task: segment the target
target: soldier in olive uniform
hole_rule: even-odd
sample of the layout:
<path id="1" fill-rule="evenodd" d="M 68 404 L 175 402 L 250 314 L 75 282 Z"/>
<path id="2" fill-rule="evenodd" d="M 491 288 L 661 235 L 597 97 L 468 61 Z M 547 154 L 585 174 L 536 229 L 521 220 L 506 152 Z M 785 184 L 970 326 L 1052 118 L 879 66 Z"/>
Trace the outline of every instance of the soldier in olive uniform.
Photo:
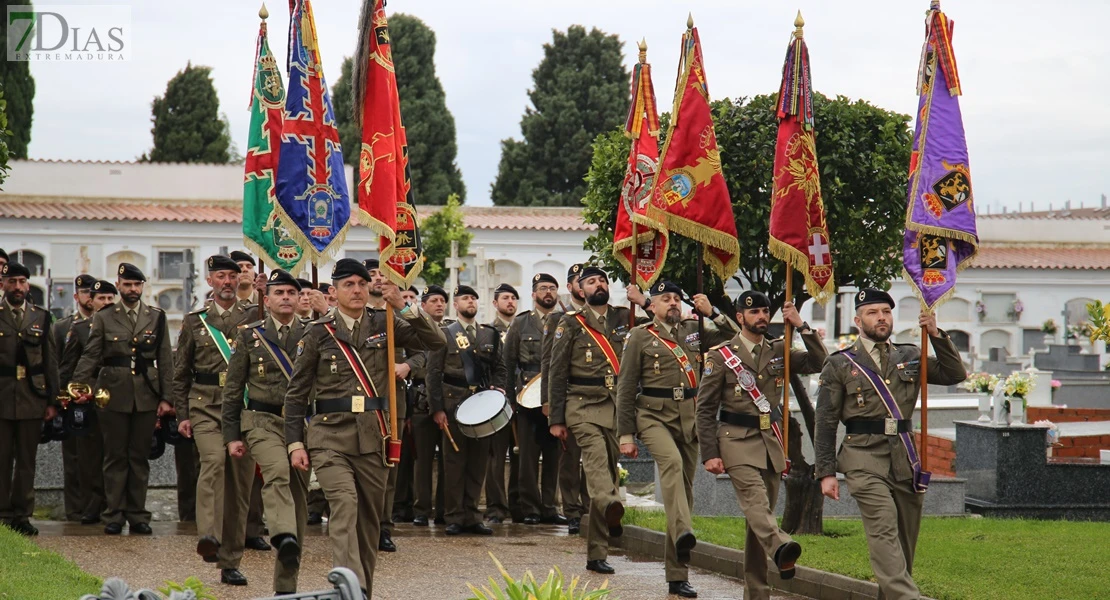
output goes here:
<path id="1" fill-rule="evenodd" d="M 80 476 L 79 455 L 77 450 L 78 436 L 70 435 L 63 440 L 61 445 L 63 461 L 63 503 L 66 519 L 70 521 L 80 521 L 87 501 L 85 493 L 80 486 Z M 60 366 L 62 357 L 71 328 L 76 321 L 90 319 L 93 313 L 91 289 L 97 280 L 90 275 L 82 274 L 75 277 L 73 298 L 76 305 L 76 311 L 53 324 L 54 346 Z M 69 379 L 64 377 L 60 382 L 60 391 L 64 395 Z"/>
<path id="2" fill-rule="evenodd" d="M 103 468 L 103 441 L 98 419 L 93 418 L 86 423 L 87 435 L 72 437 L 76 442 L 78 458 L 78 475 L 82 501 L 80 516 L 81 523 L 87 525 L 99 523 L 101 513 L 105 508 Z M 76 319 L 67 334 L 59 368 L 62 394 L 66 395 L 66 390 L 90 337 L 93 314 L 113 304 L 117 292 L 115 286 L 104 280 L 94 281 L 90 289 L 91 309 L 89 317 Z"/>
<path id="3" fill-rule="evenodd" d="M 490 459 L 487 466 L 485 486 L 486 507 L 485 516 L 490 523 L 499 524 L 511 517 L 514 523 L 522 523 L 525 517 L 521 511 L 518 486 L 519 432 L 515 423 L 490 436 Z M 489 323 L 500 335 L 502 348 L 504 348 L 507 333 L 516 316 L 516 307 L 520 295 L 514 287 L 506 283 L 501 283 L 494 291 L 493 305 L 495 314 L 493 320 Z M 506 454 L 508 454 L 509 464 L 508 486 L 506 488 L 505 465 Z M 518 408 L 513 405 L 514 414 Z M 515 446 L 517 451 L 513 452 Z"/>
<path id="4" fill-rule="evenodd" d="M 476 392 L 488 389 L 504 389 L 505 369 L 501 354 L 501 336 L 492 326 L 476 323 L 478 293 L 469 286 L 461 285 L 454 290 L 454 306 L 459 320 L 443 328 L 447 345 L 429 355 L 427 385 L 435 423 L 442 429 L 448 428 L 459 449 L 445 450 L 445 514 L 448 536 L 469 533 L 491 536 L 492 530 L 484 525 L 478 506 L 489 457 L 489 438 L 474 439 L 462 435 L 455 417 L 457 407 Z M 450 445 L 445 432 L 441 447 L 447 449 Z"/>
<path id="5" fill-rule="evenodd" d="M 884 291 L 863 288 L 856 297 L 855 323 L 861 333 L 853 347 L 830 355 L 822 371 L 817 407 L 815 436 L 816 472 L 824 495 L 839 501 L 838 471 L 844 473 L 849 492 L 859 506 L 880 598 L 905 600 L 922 597 L 911 575 L 928 474 L 921 471 L 914 442 L 912 417 L 920 389 L 919 369 L 922 349 L 912 344 L 893 344 L 888 341 L 892 333 L 894 300 Z M 935 314 L 921 311 L 918 324 L 928 332 L 936 357 L 928 360 L 928 384 L 954 385 L 966 379 L 966 371 L 958 350 L 947 333 L 937 328 Z M 838 453 L 835 449 L 838 423 L 845 423 L 846 434 Z M 880 394 L 886 394 L 890 407 Z"/>
<path id="6" fill-rule="evenodd" d="M 285 400 L 285 437 L 293 466 L 307 472 L 310 460 L 332 511 L 328 527 L 334 565 L 353 569 L 370 597 L 389 471 L 386 449 L 389 421 L 388 378 L 396 375 L 387 371 L 386 312 L 368 310 L 370 274 L 363 264 L 353 259 L 339 259 L 332 273 L 338 302 L 337 310 L 312 323 L 299 343 L 292 377 Z M 417 307 L 404 304 L 398 287 L 387 282 L 382 288 L 382 296 L 394 309 L 395 346 L 416 352 L 441 348 L 445 342 L 438 328 Z M 365 366 L 368 382 L 364 384 L 351 362 Z M 314 394 L 316 410 L 306 427 L 305 417 Z"/>
<path id="7" fill-rule="evenodd" d="M 688 582 L 687 560 L 696 542 L 692 525 L 693 485 L 698 453 L 695 425 L 697 381 L 702 345 L 697 318 L 682 318 L 682 289 L 670 282 L 661 281 L 650 288 L 655 318 L 652 322 L 632 329 L 622 353 L 621 371 L 616 394 L 619 416 L 620 449 L 622 454 L 634 458 L 639 454 L 634 437 L 639 437 L 650 452 L 658 467 L 668 525 L 665 552 L 666 579 L 670 593 L 684 597 L 696 597 L 696 592 Z M 706 296 L 699 294 L 693 297 L 694 309 L 711 319 L 704 324 L 707 346 L 727 341 L 735 331 L 729 320 L 722 315 L 713 316 L 713 308 Z"/>
<path id="8" fill-rule="evenodd" d="M 174 412 L 171 404 L 173 361 L 165 314 L 161 309 L 144 304 L 141 299 L 146 277 L 135 265 L 124 263 L 119 266 L 116 286 L 123 302 L 96 313 L 93 317 L 90 336 L 73 376 L 73 381 L 109 391 L 110 401 L 98 414 L 104 447 L 104 477 L 106 508 L 102 517 L 107 535 L 119 535 L 126 520 L 131 534 L 149 535 L 151 514 L 145 506 L 148 483 L 151 441 L 157 419 L 161 414 Z"/>
<path id="9" fill-rule="evenodd" d="M 398 376 L 398 384 L 403 386 L 406 406 L 402 440 L 402 448 L 401 461 L 396 468 L 398 470 L 396 490 L 392 512 L 391 525 L 395 522 L 411 522 L 414 518 L 413 504 L 415 500 L 413 483 L 415 464 L 415 441 L 412 434 L 411 420 L 417 393 L 412 384 L 412 375 L 414 368 L 414 360 L 422 362 L 425 355 L 421 353 L 414 356 L 405 356 L 404 367 L 399 363 L 395 365 Z M 420 301 L 420 292 L 415 286 L 411 286 L 401 293 L 406 304 L 417 305 Z"/>
<path id="10" fill-rule="evenodd" d="M 307 474 L 291 467 L 285 444 L 283 406 L 297 344 L 304 334 L 305 326 L 294 314 L 301 285 L 286 271 L 276 269 L 269 274 L 264 303 L 268 313 L 265 319 L 240 326 L 228 367 L 227 384 L 223 391 L 222 430 L 229 454 L 236 459 L 243 459 L 249 453 L 260 467 L 263 483 L 262 493 L 273 544 L 277 549 L 274 571 L 274 589 L 276 594 L 296 593 L 300 557 L 307 516 Z"/>
<path id="11" fill-rule="evenodd" d="M 519 448 L 517 485 L 524 525 L 543 523 L 563 525 L 568 523 L 567 518 L 557 512 L 556 501 L 560 455 L 559 441 L 549 434 L 546 417 L 540 408 L 525 409 L 517 404 L 518 394 L 541 372 L 543 332 L 546 319 L 557 306 L 558 282 L 551 274 L 541 273 L 532 278 L 532 298 L 534 308 L 517 316 L 505 336 L 503 356 L 507 373 L 506 392 L 514 408 Z M 543 469 L 541 478 L 540 469 L 541 455 Z"/>
<path id="12" fill-rule="evenodd" d="M 444 504 L 445 484 L 443 443 L 443 433 L 433 419 L 427 388 L 427 353 L 420 353 L 409 359 L 411 383 L 410 389 L 414 392 L 413 413 L 411 420 L 415 454 L 414 483 L 414 513 L 413 526 L 428 526 L 430 517 L 438 524 L 444 524 Z M 441 286 L 429 285 L 422 295 L 422 308 L 438 326 L 445 324 L 444 316 L 449 298 L 447 292 Z M 434 462 L 437 466 L 437 481 L 435 493 L 434 516 L 433 511 L 432 469 Z M 439 447 L 439 458 L 435 458 Z"/>
<path id="13" fill-rule="evenodd" d="M 222 423 L 223 388 L 226 384 L 228 363 L 231 357 L 230 343 L 237 335 L 237 327 L 255 313 L 246 309 L 235 299 L 240 267 L 227 256 L 213 255 L 207 259 L 207 284 L 213 288 L 213 300 L 203 308 L 186 315 L 178 338 L 174 382 L 174 397 L 179 431 L 183 436 L 193 438 L 200 455 L 196 509 L 198 540 L 196 551 L 207 563 L 215 562 L 221 570 L 221 582 L 230 585 L 246 585 L 246 579 L 239 570 L 244 548 L 249 500 L 256 463 L 248 456 L 233 459 L 226 451 Z"/>
<path id="14" fill-rule="evenodd" d="M 715 347 L 707 353 L 699 393 L 697 420 L 702 459 L 707 471 L 716 474 L 728 473 L 746 519 L 745 564 L 745 598 L 769 599 L 767 558 L 772 558 L 783 580 L 794 577 L 794 564 L 801 553 L 801 546 L 780 529 L 773 513 L 782 475 L 788 468 L 780 437 L 781 407 L 784 385 L 784 339 L 769 340 L 765 337 L 770 321 L 770 301 L 762 292 L 746 291 L 737 300 L 737 319 L 743 329 L 729 342 Z M 783 319 L 798 331 L 807 350 L 790 350 L 790 373 L 806 374 L 819 372 L 827 354 L 819 336 L 803 321 L 791 302 L 783 305 Z"/>
<path id="15" fill-rule="evenodd" d="M 604 574 L 616 572 L 606 561 L 609 538 L 622 536 L 623 499 L 619 496 L 617 464 L 619 457 L 615 394 L 623 342 L 629 331 L 629 308 L 609 306 L 608 278 L 600 268 L 590 266 L 582 269 L 578 280 L 588 302 L 585 309 L 564 314 L 554 330 L 549 371 L 551 378 L 543 377 L 548 389 L 550 405 L 550 434 L 564 441 L 570 430 L 582 451 L 582 463 L 591 500 L 589 519 L 587 569 Z"/>
<path id="16" fill-rule="evenodd" d="M 239 277 L 236 289 L 237 302 L 245 306 L 260 306 L 262 296 L 264 295 L 267 279 L 265 275 L 256 271 L 256 261 L 250 254 L 242 251 L 230 251 L 229 256 L 239 267 Z"/>
<path id="17" fill-rule="evenodd" d="M 12 262 L 2 266 L 4 299 L 0 306 L 0 521 L 20 534 L 32 536 L 39 532 L 29 521 L 34 509 L 34 483 L 37 449 L 44 420 L 48 421 L 57 416 L 59 381 L 57 355 L 51 330 L 51 317 L 46 310 L 28 302 L 30 272 L 23 264 Z"/>

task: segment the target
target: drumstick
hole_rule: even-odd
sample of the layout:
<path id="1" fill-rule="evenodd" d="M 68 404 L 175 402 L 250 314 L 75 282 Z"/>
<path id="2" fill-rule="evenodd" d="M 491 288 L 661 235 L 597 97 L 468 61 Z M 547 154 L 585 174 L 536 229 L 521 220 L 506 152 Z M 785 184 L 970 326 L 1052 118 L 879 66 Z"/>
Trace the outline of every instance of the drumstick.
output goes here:
<path id="1" fill-rule="evenodd" d="M 448 426 L 445 425 L 440 427 L 443 430 L 455 452 L 458 453 L 459 449 L 450 431 Z"/>
<path id="2" fill-rule="evenodd" d="M 518 456 L 519 452 L 519 442 L 517 430 L 517 426 L 515 420 L 511 421 L 511 425 L 514 444 L 513 449 L 513 454 Z"/>

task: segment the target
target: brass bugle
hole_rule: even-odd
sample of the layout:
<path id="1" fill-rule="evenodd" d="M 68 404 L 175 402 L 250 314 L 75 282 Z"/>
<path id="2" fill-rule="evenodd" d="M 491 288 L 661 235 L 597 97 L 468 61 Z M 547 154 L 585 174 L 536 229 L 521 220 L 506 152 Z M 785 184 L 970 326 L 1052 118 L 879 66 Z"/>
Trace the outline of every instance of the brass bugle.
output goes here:
<path id="1" fill-rule="evenodd" d="M 84 383 L 72 382 L 67 385 L 67 391 L 72 399 L 76 399 L 83 396 L 92 396 L 95 403 L 98 407 L 103 408 L 110 402 L 110 394 L 108 390 L 104 389 L 97 390 L 94 395 L 91 386 Z"/>

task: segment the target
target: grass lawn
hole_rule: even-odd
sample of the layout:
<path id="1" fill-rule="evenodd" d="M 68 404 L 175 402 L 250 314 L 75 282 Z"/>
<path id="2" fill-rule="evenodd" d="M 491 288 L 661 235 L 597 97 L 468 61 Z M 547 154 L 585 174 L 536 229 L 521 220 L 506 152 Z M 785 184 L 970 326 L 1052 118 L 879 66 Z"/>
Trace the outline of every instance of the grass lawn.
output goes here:
<path id="1" fill-rule="evenodd" d="M 1090 600 L 1110 598 L 1110 523 L 964 518 L 924 517 L 917 546 L 914 577 L 923 594 L 941 600 L 1037 599 L 1042 600 Z M 797 564 L 874 582 L 861 521 L 827 519 L 824 524 L 825 536 L 802 535 L 795 537 L 803 547 L 803 555 Z M 745 537 L 744 519 L 732 517 L 694 517 L 695 533 L 700 541 L 743 550 Z M 623 522 L 663 532 L 666 526 L 664 512 L 629 509 Z"/>
<path id="2" fill-rule="evenodd" d="M 101 580 L 80 570 L 74 563 L 54 552 L 42 549 L 27 538 L 15 533 L 6 527 L 0 525 L 0 600 L 75 600 L 85 594 L 97 594 L 100 590 Z"/>

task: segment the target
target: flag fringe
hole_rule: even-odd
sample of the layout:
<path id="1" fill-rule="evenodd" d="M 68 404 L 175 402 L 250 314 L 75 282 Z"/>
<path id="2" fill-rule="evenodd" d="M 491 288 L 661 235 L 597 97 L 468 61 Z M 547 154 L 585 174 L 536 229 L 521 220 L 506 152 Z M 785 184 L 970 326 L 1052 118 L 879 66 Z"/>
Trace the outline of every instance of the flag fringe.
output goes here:
<path id="1" fill-rule="evenodd" d="M 268 264 L 276 268 L 282 268 L 279 261 L 275 259 L 259 244 L 251 238 L 244 236 L 244 245 L 249 252 L 253 253 Z M 301 258 L 291 267 L 287 271 L 295 277 L 302 273 L 305 270 L 308 259 L 307 253 L 301 248 Z"/>
<path id="2" fill-rule="evenodd" d="M 387 225 L 374 217 L 360 206 L 355 214 L 357 221 L 375 233 L 380 238 L 390 240 L 385 248 L 380 249 L 379 261 L 384 266 L 395 252 L 395 232 Z M 382 268 L 383 272 L 390 281 L 403 288 L 410 287 L 422 271 L 427 257 L 422 254 L 417 265 L 410 270 L 407 276 L 403 278 L 395 277 L 396 273 L 392 268 Z"/>
<path id="3" fill-rule="evenodd" d="M 661 217 L 666 224 L 668 229 L 705 245 L 703 255 L 707 263 L 723 282 L 734 275 L 739 268 L 739 244 L 737 238 L 697 222 L 658 209 L 649 204 L 648 211 L 649 217 Z M 733 257 L 726 263 L 722 262 L 709 248 L 725 253 L 730 253 Z"/>
<path id="4" fill-rule="evenodd" d="M 803 274 L 807 293 L 819 304 L 824 306 L 835 293 L 835 283 L 831 277 L 824 287 L 819 286 L 809 274 L 810 265 L 808 256 L 791 245 L 772 237 L 769 241 L 768 248 L 772 256 L 792 266 L 794 270 Z"/>
<path id="5" fill-rule="evenodd" d="M 914 280 L 910 273 L 903 267 L 903 279 L 908 282 L 911 289 L 919 301 L 923 309 L 929 312 L 934 312 L 937 307 L 954 297 L 956 290 L 955 285 L 942 295 L 931 305 L 926 302 L 921 291 Z"/>
<path id="6" fill-rule="evenodd" d="M 323 250 L 317 250 L 314 244 L 308 238 L 297 222 L 289 216 L 280 202 L 274 202 L 274 210 L 279 219 L 292 226 L 289 231 L 290 236 L 302 250 L 302 262 L 306 260 L 317 266 L 332 259 L 345 242 L 350 225 L 350 221 L 344 223 L 342 227 Z"/>

